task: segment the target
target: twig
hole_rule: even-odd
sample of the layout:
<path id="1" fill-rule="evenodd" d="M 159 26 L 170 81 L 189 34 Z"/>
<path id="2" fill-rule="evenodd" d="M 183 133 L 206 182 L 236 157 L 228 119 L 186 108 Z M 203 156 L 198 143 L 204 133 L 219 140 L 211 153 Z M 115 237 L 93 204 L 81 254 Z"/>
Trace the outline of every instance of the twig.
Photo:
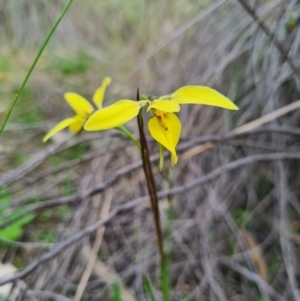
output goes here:
<path id="1" fill-rule="evenodd" d="M 3 237 L 0 237 L 0 243 L 5 245 L 22 248 L 27 249 L 49 249 L 49 248 L 54 246 L 56 244 L 52 243 L 42 243 L 38 242 L 38 243 L 27 242 L 15 241 L 7 239 Z"/>
<path id="2" fill-rule="evenodd" d="M 208 16 L 217 9 L 224 4 L 227 0 L 222 0 L 209 6 L 206 10 L 202 11 L 192 19 L 184 24 L 172 35 L 163 40 L 163 42 L 155 48 L 151 50 L 150 51 L 144 58 L 142 61 L 137 64 L 137 65 L 130 74 L 128 74 L 125 78 L 129 81 L 133 78 L 138 71 L 146 65 L 148 61 L 173 41 L 175 40 L 189 29 Z"/>
<path id="3" fill-rule="evenodd" d="M 66 142 L 64 141 L 59 143 L 58 143 L 47 148 L 42 150 L 33 156 L 30 161 L 11 171 L 6 174 L 2 175 L 0 179 L 0 188 L 2 188 L 16 181 L 17 181 L 23 177 L 28 173 L 40 165 L 48 158 L 57 152 L 57 150 Z"/>
<path id="4" fill-rule="evenodd" d="M 244 133 L 255 129 L 278 118 L 291 112 L 295 110 L 300 108 L 300 100 L 292 102 L 292 103 L 282 107 L 264 115 L 263 116 L 252 121 L 248 123 L 233 130 L 232 133 L 236 133 L 236 134 L 240 133 Z"/>
<path id="5" fill-rule="evenodd" d="M 43 255 L 38 259 L 30 264 L 21 272 L 12 277 L 0 281 L 0 286 L 13 281 L 24 278 L 37 268 L 42 264 L 52 259 L 65 249 L 81 240 L 83 238 L 95 232 L 98 228 L 107 223 L 120 212 L 131 209 L 149 200 L 149 196 L 144 196 L 126 203 L 122 205 L 116 206 L 114 210 L 112 210 L 108 216 L 83 230 L 76 233 L 60 243 L 47 253 Z M 264 161 L 269 161 L 289 159 L 300 159 L 300 152 L 295 152 L 293 153 L 286 153 L 264 154 L 249 156 L 224 165 L 216 169 L 205 176 L 201 177 L 182 186 L 159 192 L 157 196 L 160 199 L 170 196 L 181 194 L 198 187 L 211 181 L 226 172 L 251 164 Z M 98 190 L 96 186 L 94 190 L 96 194 Z"/>
<path id="6" fill-rule="evenodd" d="M 85 135 L 74 140 L 68 141 L 63 141 L 42 150 L 36 154 L 28 161 L 19 167 L 5 174 L 0 176 L 0 188 L 10 185 L 15 182 L 19 180 L 39 166 L 43 163 L 49 158 L 53 156 L 80 144 L 86 142 L 102 138 L 104 137 L 97 134 L 88 134 L 90 135 Z M 120 137 L 120 135 L 113 134 L 115 135 L 105 136 L 110 138 L 114 136 Z"/>
<path id="7" fill-rule="evenodd" d="M 295 267 L 297 266 L 297 262 L 295 258 L 294 248 L 292 246 L 292 242 L 289 237 L 287 233 L 289 226 L 289 220 L 287 212 L 287 208 L 288 200 L 289 190 L 287 182 L 287 176 L 285 171 L 283 161 L 278 162 L 279 176 L 279 183 L 278 187 L 280 198 L 280 239 L 279 239 L 282 252 L 283 261 L 285 265 L 288 278 L 294 300 L 297 300 L 299 296 L 299 290 L 297 286 L 296 273 Z"/>
<path id="8" fill-rule="evenodd" d="M 96 239 L 92 248 L 89 254 L 88 261 L 79 283 L 74 299 L 74 301 L 80 301 L 81 299 L 89 279 L 97 259 L 97 255 L 100 247 L 105 229 L 104 225 L 103 227 L 98 228 L 96 235 Z M 110 192 L 109 194 L 105 199 L 102 210 L 101 211 L 100 218 L 105 218 L 109 213 L 111 205 L 112 195 Z"/>
<path id="9" fill-rule="evenodd" d="M 284 301 L 286 300 L 281 296 L 281 295 L 276 292 L 272 286 L 271 286 L 263 279 L 257 274 L 249 270 L 237 263 L 233 261 L 228 259 L 223 258 L 219 260 L 221 264 L 232 269 L 251 281 L 252 281 L 265 290 L 272 296 L 277 300 Z"/>
<path id="10" fill-rule="evenodd" d="M 25 294 L 24 295 L 31 300 L 38 298 L 40 300 L 45 300 L 62 301 L 72 301 L 72 300 L 64 296 L 48 291 L 27 290 L 26 290 Z"/>
<path id="11" fill-rule="evenodd" d="M 267 123 L 295 110 L 300 108 L 300 100 L 299 100 L 273 111 L 264 115 L 263 116 L 256 119 L 232 130 L 228 135 L 240 134 L 249 132 L 254 130 Z M 207 143 L 203 145 L 197 146 L 193 149 L 189 150 L 188 153 L 192 153 L 193 155 L 201 153 L 206 150 L 214 147 L 214 144 L 211 142 L 207 142 Z M 184 156 L 189 157 L 189 154 L 185 155 L 184 153 Z"/>
<path id="12" fill-rule="evenodd" d="M 109 287 L 113 285 L 113 283 L 118 282 L 120 285 L 121 295 L 124 301 L 136 301 L 135 296 L 134 298 L 134 293 L 130 288 L 126 287 L 122 280 L 114 269 L 110 268 L 110 267 L 99 259 L 95 261 L 95 264 L 93 268 L 93 275 L 97 276 L 98 278 L 103 279 L 103 286 L 108 285 Z M 83 256 L 87 258 L 88 258 L 91 252 L 90 248 L 86 244 L 83 248 Z M 87 286 L 87 289 L 92 289 L 88 287 L 92 286 L 90 281 Z"/>
<path id="13" fill-rule="evenodd" d="M 110 186 L 122 176 L 139 168 L 142 166 L 142 162 L 143 161 L 139 160 L 131 164 L 121 168 L 111 174 L 111 175 L 107 176 L 105 181 L 93 188 L 87 191 L 83 194 L 80 193 L 50 201 L 45 201 L 41 203 L 29 205 L 24 208 L 22 214 L 19 215 L 0 224 L 0 229 L 3 229 L 17 220 L 31 212 L 53 207 L 74 203 L 78 203 L 82 201 L 81 200 L 99 193 Z M 150 157 L 152 161 L 157 160 L 159 156 L 155 155 Z M 6 217 L 2 216 L 2 220 Z"/>
<path id="14" fill-rule="evenodd" d="M 160 219 L 160 215 L 158 202 L 156 182 L 155 181 L 151 164 L 150 158 L 150 154 L 145 134 L 144 130 L 143 117 L 143 112 L 141 109 L 137 117 L 137 121 L 139 130 L 140 137 L 141 151 L 141 155 L 143 163 L 143 168 L 147 184 L 149 194 L 151 203 L 151 207 L 154 221 L 159 253 L 161 261 L 161 268 L 163 269 L 166 264 L 166 259 L 163 246 L 163 238 Z M 137 90 L 137 101 L 141 100 L 139 99 L 139 90 Z"/>
<path id="15" fill-rule="evenodd" d="M 207 142 L 222 142 L 240 136 L 247 134 L 258 134 L 268 132 L 279 132 L 283 134 L 300 135 L 300 130 L 295 128 L 274 127 L 253 131 L 258 127 L 292 111 L 300 107 L 300 100 L 267 114 L 262 117 L 248 123 L 234 130 L 230 133 L 225 135 L 210 135 L 198 138 L 188 142 L 181 143 L 178 147 L 178 151 L 182 151 L 196 144 Z M 99 138 L 99 135 L 85 135 L 87 136 L 81 137 L 61 148 L 64 142 L 57 144 L 39 152 L 30 159 L 30 161 L 19 167 L 0 177 L 0 189 L 19 180 L 39 166 L 50 157 L 75 146 L 82 143 Z M 155 161 L 159 158 L 151 156 L 151 162 Z M 109 137 L 121 137 L 117 133 Z"/>
<path id="16" fill-rule="evenodd" d="M 298 77 L 299 73 L 299 68 L 295 65 L 293 61 L 290 57 L 288 53 L 284 48 L 282 43 L 277 39 L 275 33 L 271 31 L 271 29 L 267 27 L 265 23 L 259 17 L 256 12 L 254 8 L 250 7 L 246 1 L 244 0 L 237 0 L 243 7 L 246 11 L 253 19 L 263 31 L 269 38 L 270 40 L 275 46 L 279 51 L 284 59 L 289 65 L 297 77 Z"/>
<path id="17" fill-rule="evenodd" d="M 174 188 L 170 190 L 170 194 L 165 194 L 161 195 L 162 192 L 158 193 L 158 197 L 164 197 L 170 195 L 174 195 L 178 193 L 183 193 L 187 190 L 192 189 L 196 185 L 200 185 L 210 181 L 223 173 L 243 166 L 262 161 L 268 161 L 286 159 L 300 159 L 300 153 L 296 152 L 284 152 L 282 153 L 260 154 L 246 157 L 237 160 L 222 166 L 216 169 L 205 176 L 202 177 L 185 185 Z M 127 166 L 120 169 L 114 174 L 108 177 L 107 181 L 102 183 L 86 192 L 84 195 L 78 194 L 73 195 L 54 200 L 50 200 L 39 204 L 35 204 L 27 206 L 23 213 L 16 217 L 5 222 L 0 225 L 0 229 L 3 229 L 17 220 L 31 212 L 54 207 L 64 205 L 81 202 L 85 198 L 92 196 L 101 192 L 112 184 L 121 176 L 127 173 L 128 170 L 132 171 L 140 167 L 142 163 L 139 159 L 139 161 Z M 158 159 L 158 155 L 154 155 L 156 156 L 150 157 L 153 159 Z M 147 199 L 141 201 L 147 201 L 149 197 L 142 197 Z"/>

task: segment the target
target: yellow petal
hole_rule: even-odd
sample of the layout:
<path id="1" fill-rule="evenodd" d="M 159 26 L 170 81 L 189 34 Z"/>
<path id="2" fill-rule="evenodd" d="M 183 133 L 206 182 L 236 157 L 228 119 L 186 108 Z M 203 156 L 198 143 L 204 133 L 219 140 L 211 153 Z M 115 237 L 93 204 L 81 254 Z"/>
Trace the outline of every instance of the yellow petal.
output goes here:
<path id="1" fill-rule="evenodd" d="M 63 120 L 59 123 L 46 134 L 43 139 L 43 142 L 46 142 L 47 140 L 58 132 L 65 128 L 66 128 L 72 124 L 74 122 L 75 118 L 75 117 L 71 118 L 68 118 Z"/>
<path id="2" fill-rule="evenodd" d="M 170 101 L 171 100 L 162 100 L 158 99 L 156 100 L 155 100 L 148 106 L 147 111 L 148 111 L 151 109 L 157 109 L 164 112 L 178 112 L 180 111 L 180 107 L 178 103 Z"/>
<path id="3" fill-rule="evenodd" d="M 109 77 L 105 77 L 101 85 L 95 92 L 93 98 L 93 100 L 95 104 L 98 108 L 101 108 L 104 96 L 105 90 L 109 85 L 111 82 L 111 78 Z"/>
<path id="4" fill-rule="evenodd" d="M 238 107 L 229 99 L 225 96 L 213 89 L 205 86 L 186 86 L 179 89 L 173 93 L 170 97 L 170 99 L 180 104 L 200 104 L 214 106 L 232 110 L 238 110 Z"/>
<path id="5" fill-rule="evenodd" d="M 86 119 L 81 117 L 82 116 L 76 115 L 78 116 L 75 116 L 73 121 L 69 126 L 69 130 L 72 132 L 77 133 L 81 131 L 83 127 L 84 123 Z"/>
<path id="6" fill-rule="evenodd" d="M 151 136 L 159 143 L 164 147 L 171 152 L 172 160 L 173 164 L 176 164 L 178 160 L 176 152 L 176 147 L 178 143 L 180 137 L 181 129 L 181 123 L 178 117 L 173 113 L 167 113 L 157 110 L 155 111 L 156 115 L 151 118 L 148 125 Z"/>
<path id="7" fill-rule="evenodd" d="M 124 124 L 138 115 L 140 108 L 147 103 L 146 101 L 142 102 L 142 101 L 139 102 L 131 100 L 124 99 L 118 101 L 112 105 L 106 107 L 97 111 L 93 114 L 90 117 L 84 125 L 84 129 L 88 131 L 98 131 L 110 129 Z"/>
<path id="8" fill-rule="evenodd" d="M 93 106 L 83 97 L 81 95 L 71 92 L 67 92 L 69 93 L 65 93 L 64 96 L 66 100 L 71 107 L 75 112 L 78 115 L 82 117 L 87 119 L 94 110 Z"/>

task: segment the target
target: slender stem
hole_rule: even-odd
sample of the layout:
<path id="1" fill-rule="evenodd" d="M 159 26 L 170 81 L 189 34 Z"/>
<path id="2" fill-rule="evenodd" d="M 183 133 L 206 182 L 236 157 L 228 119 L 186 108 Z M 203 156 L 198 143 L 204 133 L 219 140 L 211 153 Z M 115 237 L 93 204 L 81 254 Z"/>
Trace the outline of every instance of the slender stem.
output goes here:
<path id="1" fill-rule="evenodd" d="M 116 129 L 125 134 L 137 147 L 141 152 L 141 148 L 140 144 L 129 130 L 123 126 L 119 126 L 114 129 Z"/>
<path id="2" fill-rule="evenodd" d="M 69 0 L 61 12 L 61 13 L 54 23 L 41 47 L 32 64 L 21 86 L 16 95 L 14 100 L 9 109 L 5 117 L 0 129 L 0 135 L 1 135 L 16 104 L 26 84 L 36 65 L 46 46 L 51 38 L 57 27 L 60 22 L 69 8 L 73 1 L 74 0 Z"/>
<path id="3" fill-rule="evenodd" d="M 151 166 L 149 151 L 144 131 L 143 122 L 142 111 L 141 109 L 138 118 L 138 124 L 140 137 L 141 147 L 141 154 L 143 163 L 143 167 L 147 183 L 151 204 L 155 226 L 156 234 L 157 235 L 158 247 L 160 255 L 162 268 L 166 265 L 166 260 L 163 247 L 163 240 L 161 228 L 159 210 L 157 193 L 156 186 Z M 139 96 L 138 99 L 139 101 Z"/>
<path id="4" fill-rule="evenodd" d="M 166 237 L 166 260 L 165 281 L 165 290 L 166 300 L 170 300 L 171 282 L 171 268 L 170 270 L 171 265 L 172 245 L 172 230 L 174 215 L 174 211 L 173 202 L 172 196 L 168 196 L 168 204 L 169 206 L 167 212 L 167 216 Z M 172 182 L 171 177 L 170 170 L 166 170 L 166 174 L 165 175 L 167 179 L 168 187 L 168 189 L 172 189 Z"/>

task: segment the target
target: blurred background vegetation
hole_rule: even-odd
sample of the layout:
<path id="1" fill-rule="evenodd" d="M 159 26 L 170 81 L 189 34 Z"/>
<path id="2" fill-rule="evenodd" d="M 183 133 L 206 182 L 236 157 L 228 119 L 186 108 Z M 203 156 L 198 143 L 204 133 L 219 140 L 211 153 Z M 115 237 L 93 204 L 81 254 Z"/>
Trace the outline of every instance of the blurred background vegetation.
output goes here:
<path id="1" fill-rule="evenodd" d="M 76 92 L 90 99 L 106 75 L 112 77 L 112 83 L 107 90 L 104 106 L 122 98 L 135 98 L 137 87 L 144 94 L 165 95 L 187 84 L 206 85 L 216 88 L 235 102 L 241 109 L 235 113 L 210 107 L 183 106 L 179 115 L 184 126 L 179 147 L 179 163 L 174 169 L 160 173 L 155 169 L 159 192 L 181 186 L 181 192 L 161 199 L 161 216 L 170 258 L 170 300 L 245 300 L 249 301 L 284 300 L 299 300 L 299 240 L 299 155 L 300 115 L 297 106 L 287 114 L 275 116 L 267 123 L 241 135 L 224 136 L 240 127 L 299 100 L 298 76 L 284 59 L 274 40 L 261 29 L 258 22 L 235 0 L 162 0 L 110 0 L 104 1 L 75 1 L 59 25 L 35 69 L 0 140 L 0 271 L 9 263 L 21 270 L 74 234 L 102 219 L 117 206 L 136 203 L 114 215 L 104 227 L 65 249 L 17 282 L 10 300 L 118 300 L 118 289 L 124 300 L 149 300 L 143 288 L 143 274 L 153 282 L 155 300 L 161 300 L 155 233 L 149 203 L 138 201 L 147 194 L 137 149 L 116 132 L 86 133 L 71 138 L 66 130 L 58 134 L 48 143 L 42 144 L 42 137 L 57 122 L 72 114 L 62 95 L 68 91 Z M 0 0 L 0 119 L 1 123 L 26 74 L 47 34 L 66 2 L 62 0 Z M 300 3 L 296 0 L 246 0 L 264 24 L 275 36 L 296 66 L 299 62 L 300 46 L 299 15 Z M 94 252 L 97 256 L 91 273 L 85 272 Z M 154 168 L 158 164 L 155 158 L 158 150 L 154 142 L 151 146 Z M 134 121 L 127 126 L 137 135 L 137 128 Z M 282 153 L 282 160 L 271 160 L 273 154 Z M 89 282 L 81 286 L 85 274 Z M 225 167 L 232 163 L 238 165 L 232 169 Z M 203 178 L 215 172 L 210 181 Z M 193 187 L 183 186 L 198 181 Z M 257 159 L 259 154 L 268 159 Z M 104 184 L 104 189 L 94 189 Z"/>

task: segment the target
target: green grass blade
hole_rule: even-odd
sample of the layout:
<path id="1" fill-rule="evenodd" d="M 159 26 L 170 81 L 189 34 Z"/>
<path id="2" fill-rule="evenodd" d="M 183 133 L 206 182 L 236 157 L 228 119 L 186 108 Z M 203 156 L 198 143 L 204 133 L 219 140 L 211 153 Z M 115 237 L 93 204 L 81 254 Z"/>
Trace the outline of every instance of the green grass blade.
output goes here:
<path id="1" fill-rule="evenodd" d="M 67 4 L 66 4 L 58 18 L 56 20 L 48 34 L 40 49 L 31 66 L 22 84 L 15 97 L 13 102 L 10 107 L 5 117 L 0 129 L 0 136 L 2 133 L 7 123 L 14 108 L 17 103 L 18 100 L 34 69 L 36 65 L 46 46 L 51 38 L 57 27 L 60 22 L 68 10 L 73 1 L 74 0 L 68 0 Z"/>
<path id="2" fill-rule="evenodd" d="M 167 264 L 168 263 L 162 263 L 161 266 L 161 282 L 163 297 L 163 301 L 169 301 L 170 299 L 170 281 L 169 268 Z"/>
<path id="3" fill-rule="evenodd" d="M 112 285 L 112 292 L 111 301 L 122 301 L 121 291 L 120 284 L 118 282 L 114 282 Z"/>
<path id="4" fill-rule="evenodd" d="M 137 140 L 129 130 L 122 125 L 115 128 L 116 129 L 123 133 L 136 145 L 139 150 L 141 150 L 141 147 L 138 141 Z"/>
<path id="5" fill-rule="evenodd" d="M 143 280 L 144 288 L 146 293 L 150 299 L 152 301 L 156 301 L 153 290 L 153 286 L 151 282 L 148 278 L 147 276 L 143 276 Z"/>

